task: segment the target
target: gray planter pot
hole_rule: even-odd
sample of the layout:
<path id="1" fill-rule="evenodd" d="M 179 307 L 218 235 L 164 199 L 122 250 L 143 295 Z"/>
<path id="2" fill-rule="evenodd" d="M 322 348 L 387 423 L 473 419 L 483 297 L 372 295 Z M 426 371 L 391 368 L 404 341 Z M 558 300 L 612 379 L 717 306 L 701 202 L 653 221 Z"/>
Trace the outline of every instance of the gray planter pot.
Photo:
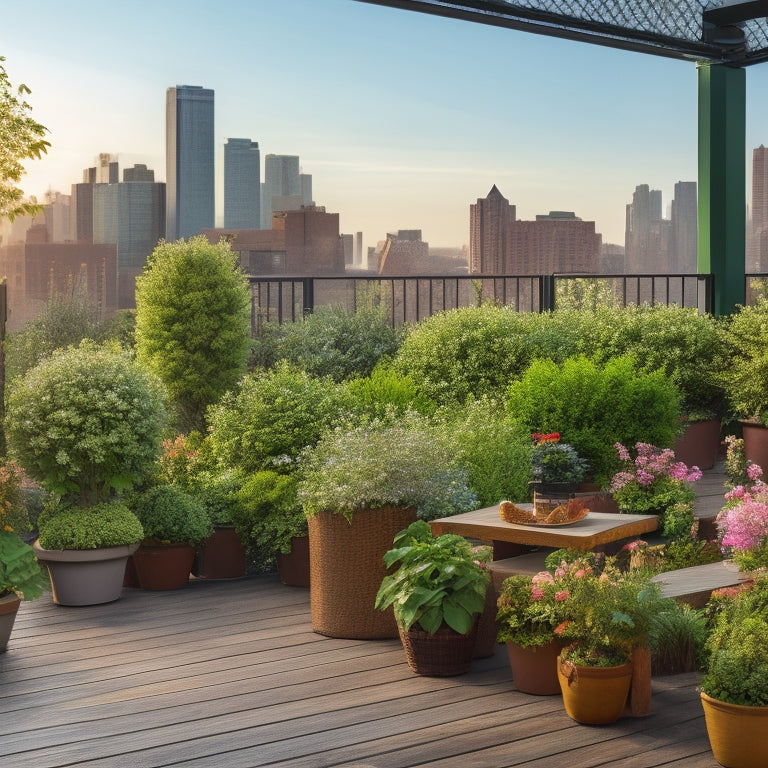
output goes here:
<path id="1" fill-rule="evenodd" d="M 38 560 L 47 567 L 51 581 L 54 602 L 59 605 L 74 606 L 96 605 L 115 601 L 121 596 L 127 559 L 139 547 L 138 543 L 124 546 L 90 550 L 49 550 L 42 548 L 36 540 L 33 545 Z"/>
<path id="2" fill-rule="evenodd" d="M 14 592 L 0 597 L 0 653 L 6 650 L 16 616 L 20 603 L 19 599 Z"/>

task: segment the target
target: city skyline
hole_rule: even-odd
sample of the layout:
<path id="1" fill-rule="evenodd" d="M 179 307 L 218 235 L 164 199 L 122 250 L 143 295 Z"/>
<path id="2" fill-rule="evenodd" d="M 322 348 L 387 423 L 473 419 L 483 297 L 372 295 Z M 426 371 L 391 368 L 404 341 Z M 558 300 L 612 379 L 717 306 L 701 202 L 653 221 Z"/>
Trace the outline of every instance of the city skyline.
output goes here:
<path id="1" fill-rule="evenodd" d="M 223 222 L 223 149 L 227 137 L 250 137 L 267 154 L 300 155 L 302 170 L 313 177 L 315 202 L 340 215 L 341 232 L 363 232 L 366 247 L 401 229 L 421 229 L 432 246 L 456 246 L 469 243 L 469 206 L 496 184 L 526 220 L 553 210 L 570 210 L 585 221 L 594 221 L 605 242 L 623 244 L 625 207 L 639 183 L 662 190 L 665 207 L 672 199 L 675 182 L 696 180 L 697 80 L 695 64 L 621 51 L 345 0 L 279 0 L 153 3 L 137 0 L 128 11 L 82 0 L 67 5 L 41 0 L 33 22 L 1 44 L 11 82 L 30 86 L 33 117 L 50 129 L 51 152 L 40 161 L 29 161 L 21 187 L 40 198 L 50 189 L 66 193 L 101 151 L 115 155 L 123 168 L 140 162 L 155 170 L 157 181 L 166 181 L 164 104 L 166 89 L 187 83 L 215 91 L 216 222 Z M 752 149 L 768 141 L 768 64 L 747 68 L 747 182 L 750 186 Z"/>

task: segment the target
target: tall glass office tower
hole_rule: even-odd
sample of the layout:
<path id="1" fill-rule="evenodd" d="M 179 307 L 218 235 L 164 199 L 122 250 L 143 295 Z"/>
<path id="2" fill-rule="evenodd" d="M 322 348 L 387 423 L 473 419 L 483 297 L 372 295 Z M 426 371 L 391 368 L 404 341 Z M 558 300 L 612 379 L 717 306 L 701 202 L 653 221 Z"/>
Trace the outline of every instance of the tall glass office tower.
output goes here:
<path id="1" fill-rule="evenodd" d="M 228 138 L 224 146 L 224 228 L 241 229 L 260 229 L 260 153 L 258 143 L 247 139 Z"/>
<path id="2" fill-rule="evenodd" d="M 213 228 L 215 223 L 214 128 L 214 91 L 200 86 L 177 86 L 166 91 L 166 239 L 172 241 L 202 233 L 203 228 Z"/>

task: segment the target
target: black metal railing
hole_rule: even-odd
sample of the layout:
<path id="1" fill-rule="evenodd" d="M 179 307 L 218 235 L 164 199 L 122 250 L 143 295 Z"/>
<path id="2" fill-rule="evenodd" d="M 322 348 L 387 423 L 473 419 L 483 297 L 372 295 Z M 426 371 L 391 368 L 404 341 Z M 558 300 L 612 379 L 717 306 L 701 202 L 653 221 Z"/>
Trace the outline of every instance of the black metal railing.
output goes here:
<path id="1" fill-rule="evenodd" d="M 541 312 L 564 306 L 580 308 L 609 304 L 625 306 L 629 304 L 673 304 L 696 308 L 703 312 L 712 312 L 712 275 L 568 275 L 525 276 L 489 275 L 423 276 L 386 276 L 290 277 L 286 276 L 250 277 L 252 304 L 252 327 L 255 334 L 264 322 L 294 322 L 321 305 L 338 304 L 353 312 L 361 302 L 385 301 L 390 309 L 393 325 L 417 322 L 438 312 L 488 302 L 527 312 Z"/>

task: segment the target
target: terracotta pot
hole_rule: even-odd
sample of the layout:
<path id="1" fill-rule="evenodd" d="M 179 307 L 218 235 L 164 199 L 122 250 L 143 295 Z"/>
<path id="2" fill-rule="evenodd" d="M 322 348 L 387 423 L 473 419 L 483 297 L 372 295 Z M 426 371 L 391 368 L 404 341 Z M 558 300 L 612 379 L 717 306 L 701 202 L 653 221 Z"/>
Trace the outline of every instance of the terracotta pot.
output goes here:
<path id="1" fill-rule="evenodd" d="M 398 627 L 409 667 L 417 674 L 425 676 L 454 676 L 466 673 L 471 667 L 477 632 L 477 621 L 467 634 L 460 634 L 444 624 L 434 635 L 417 628 L 413 627 L 407 631 Z"/>
<path id="2" fill-rule="evenodd" d="M 310 588 L 310 569 L 309 536 L 291 538 L 291 550 L 289 554 L 277 553 L 277 566 L 280 579 L 284 585 L 306 588 Z"/>
<path id="3" fill-rule="evenodd" d="M 746 422 L 741 422 L 744 447 L 746 458 L 759 466 L 768 472 L 768 428 L 756 423 Z"/>
<path id="4" fill-rule="evenodd" d="M 398 632 L 393 610 L 381 611 L 374 608 L 375 598 L 382 581 L 387 574 L 383 559 L 384 554 L 390 549 L 395 535 L 416 520 L 416 510 L 393 507 L 359 510 L 353 513 L 351 524 L 344 515 L 327 511 L 308 517 L 310 557 L 310 604 L 313 630 L 317 633 L 336 638 L 369 639 L 398 637 Z"/>
<path id="5" fill-rule="evenodd" d="M 140 588 L 152 591 L 159 591 L 179 589 L 188 586 L 190 571 L 195 557 L 195 548 L 189 545 L 176 544 L 163 546 L 142 546 L 134 553 L 133 557 Z"/>
<path id="6" fill-rule="evenodd" d="M 565 646 L 565 642 L 559 639 L 554 639 L 543 646 L 523 647 L 511 642 L 506 643 L 507 650 L 515 686 L 521 692 L 538 695 L 555 695 L 561 693 L 557 672 L 557 664 L 559 656 Z"/>
<path id="7" fill-rule="evenodd" d="M 575 721 L 586 724 L 608 724 L 618 720 L 625 708 L 632 679 L 632 662 L 617 667 L 592 667 L 575 665 L 563 659 L 561 654 L 556 665 L 558 678 L 566 712 Z"/>
<path id="8" fill-rule="evenodd" d="M 81 606 L 102 604 L 112 602 L 121 597 L 127 560 L 138 548 L 138 544 L 89 550 L 49 550 L 42 548 L 36 540 L 33 545 L 37 559 L 47 567 L 50 576 L 53 600 L 56 604 L 70 606 Z"/>
<path id="9" fill-rule="evenodd" d="M 768 764 L 768 707 L 736 705 L 716 700 L 701 691 L 701 698 L 709 740 L 715 759 L 726 768 L 765 768 Z"/>
<path id="10" fill-rule="evenodd" d="M 5 652 L 20 604 L 20 600 L 14 592 L 0 597 L 0 652 Z"/>
<path id="11" fill-rule="evenodd" d="M 241 578 L 246 575 L 246 551 L 238 535 L 232 526 L 214 528 L 214 532 L 204 543 L 197 555 L 197 564 L 195 575 L 208 579 L 228 579 Z"/>
<path id="12" fill-rule="evenodd" d="M 687 422 L 684 433 L 678 437 L 673 447 L 676 459 L 683 462 L 689 466 L 697 466 L 703 470 L 712 469 L 717 459 L 720 446 L 721 419 L 717 418 L 701 421 Z"/>

